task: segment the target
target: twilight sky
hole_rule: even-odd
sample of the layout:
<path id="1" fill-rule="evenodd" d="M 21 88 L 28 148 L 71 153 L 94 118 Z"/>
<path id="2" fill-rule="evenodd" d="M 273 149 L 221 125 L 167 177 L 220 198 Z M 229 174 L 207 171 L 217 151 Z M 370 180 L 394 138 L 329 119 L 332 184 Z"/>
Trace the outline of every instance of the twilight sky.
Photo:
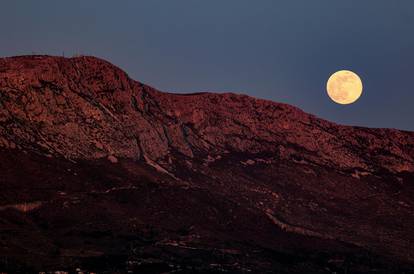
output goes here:
<path id="1" fill-rule="evenodd" d="M 107 60 L 122 68 L 133 78 L 165 91 L 178 92 L 218 91 L 231 91 L 295 105 L 306 111 L 337 123 L 374 127 L 387 127 L 414 130 L 414 1 L 410 0 L 282 0 L 125 0 L 121 1 L 89 0 L 58 1 L 54 0 L 30 1 L 7 0 L 0 3 L 0 57 L 33 53 L 71 56 L 75 54 L 93 55 Z M 325 85 L 330 74 L 341 69 L 353 70 L 360 75 L 364 83 L 364 94 L 355 104 L 344 106 L 333 103 L 326 94 Z"/>

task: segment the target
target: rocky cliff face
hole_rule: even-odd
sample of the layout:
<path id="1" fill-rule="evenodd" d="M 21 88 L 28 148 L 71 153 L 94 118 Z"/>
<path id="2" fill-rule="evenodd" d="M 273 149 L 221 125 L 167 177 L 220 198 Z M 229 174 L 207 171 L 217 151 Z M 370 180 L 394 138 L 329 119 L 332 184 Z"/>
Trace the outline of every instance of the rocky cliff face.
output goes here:
<path id="1" fill-rule="evenodd" d="M 115 235 L 128 235 L 144 254 L 121 249 L 115 252 L 141 260 L 148 257 L 162 262 L 164 268 L 177 271 L 184 265 L 194 266 L 195 262 L 183 261 L 182 248 L 194 256 L 203 256 L 188 250 L 221 250 L 222 254 L 209 259 L 212 266 L 196 266 L 200 269 L 215 271 L 219 268 L 242 273 L 248 269 L 258 272 L 275 271 L 329 273 L 326 269 L 342 271 L 389 267 L 375 262 L 374 257 L 382 261 L 413 263 L 414 221 L 414 133 L 388 129 L 373 129 L 343 126 L 320 119 L 291 106 L 241 95 L 205 93 L 191 94 L 174 94 L 164 93 L 129 78 L 125 72 L 105 61 L 91 57 L 64 58 L 43 56 L 23 56 L 0 59 L 0 141 L 3 177 L 0 209 L 1 229 L 6 234 L 16 217 L 25 225 L 12 227 L 16 231 L 37 231 L 31 237 L 38 245 L 63 255 L 38 255 L 36 262 L 42 257 L 49 258 L 40 266 L 51 265 L 55 259 L 69 265 L 79 262 L 77 258 L 106 256 L 112 252 L 109 242 L 117 246 L 131 244 Z M 15 250 L 17 260 L 33 261 L 32 256 L 21 257 L 21 249 L 34 254 L 32 245 L 25 245 L 24 236 L 0 240 L 0 255 Z M 182 250 L 171 256 L 164 249 L 154 252 L 154 246 L 167 246 Z M 148 234 L 148 225 L 158 235 L 148 243 L 141 239 Z M 101 211 L 97 204 L 103 205 L 108 214 L 98 219 L 93 217 Z M 74 239 L 88 239 L 91 243 L 73 243 Z M 252 245 L 261 257 L 250 255 Z M 67 213 L 84 212 L 76 218 Z M 86 256 L 79 250 L 89 250 Z M 311 257 L 322 252 L 322 257 Z"/>
<path id="2" fill-rule="evenodd" d="M 369 172 L 385 169 L 392 172 L 414 171 L 414 134 L 390 129 L 371 129 L 340 126 L 307 114 L 292 106 L 254 98 L 242 95 L 205 93 L 185 95 L 163 93 L 129 78 L 126 73 L 106 62 L 92 57 L 64 58 L 37 56 L 0 59 L 1 144 L 6 147 L 36 150 L 52 155 L 59 155 L 71 159 L 95 159 L 110 156 L 138 159 L 142 156 L 161 163 L 168 161 L 172 150 L 191 159 L 196 156 L 213 157 L 230 151 L 254 153 L 266 153 L 283 157 L 296 157 L 318 164 L 340 169 L 359 169 Z"/>

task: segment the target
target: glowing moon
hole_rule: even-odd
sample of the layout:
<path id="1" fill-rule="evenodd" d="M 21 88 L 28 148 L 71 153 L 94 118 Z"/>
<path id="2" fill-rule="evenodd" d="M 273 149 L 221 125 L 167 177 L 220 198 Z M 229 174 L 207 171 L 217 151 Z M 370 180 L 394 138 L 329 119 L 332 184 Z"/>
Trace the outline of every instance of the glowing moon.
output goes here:
<path id="1" fill-rule="evenodd" d="M 362 82 L 359 76 L 355 73 L 351 71 L 345 70 L 341 70 L 331 75 L 327 83 L 327 92 L 330 98 L 335 102 L 339 104 L 349 104 L 353 103 L 358 100 L 362 93 L 363 87 Z"/>

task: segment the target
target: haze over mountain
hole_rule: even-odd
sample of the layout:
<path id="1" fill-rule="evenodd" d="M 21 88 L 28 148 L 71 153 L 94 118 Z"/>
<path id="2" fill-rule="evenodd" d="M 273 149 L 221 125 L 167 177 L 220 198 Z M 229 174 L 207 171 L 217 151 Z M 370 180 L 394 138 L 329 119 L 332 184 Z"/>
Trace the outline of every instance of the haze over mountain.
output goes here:
<path id="1" fill-rule="evenodd" d="M 129 78 L 125 72 L 105 61 L 92 57 L 69 58 L 45 56 L 20 56 L 0 59 L 0 167 L 1 173 L 0 232 L 0 270 L 19 271 L 58 269 L 73 269 L 78 266 L 100 271 L 146 271 L 150 273 L 188 273 L 245 272 L 262 273 L 278 271 L 283 273 L 365 273 L 372 271 L 387 273 L 413 270 L 414 254 L 412 247 L 414 239 L 414 133 L 392 129 L 373 129 L 338 125 L 306 113 L 292 106 L 231 93 L 174 94 L 161 92 Z"/>

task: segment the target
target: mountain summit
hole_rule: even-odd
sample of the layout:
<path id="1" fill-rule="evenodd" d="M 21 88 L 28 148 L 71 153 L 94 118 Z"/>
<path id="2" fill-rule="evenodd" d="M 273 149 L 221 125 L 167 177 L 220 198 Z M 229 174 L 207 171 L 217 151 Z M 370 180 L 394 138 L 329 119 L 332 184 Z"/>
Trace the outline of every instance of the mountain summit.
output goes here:
<path id="1" fill-rule="evenodd" d="M 146 273 L 213 273 L 220 272 L 243 273 L 272 273 L 364 273 L 375 270 L 382 274 L 414 270 L 414 133 L 392 129 L 374 129 L 338 125 L 321 119 L 288 105 L 231 93 L 174 94 L 161 92 L 129 78 L 126 73 L 109 63 L 94 57 L 67 58 L 44 56 L 20 56 L 0 59 L 0 167 L 1 173 L 0 230 L 0 269 L 16 272 L 70 269 L 80 266 L 101 271 L 140 271 Z"/>

